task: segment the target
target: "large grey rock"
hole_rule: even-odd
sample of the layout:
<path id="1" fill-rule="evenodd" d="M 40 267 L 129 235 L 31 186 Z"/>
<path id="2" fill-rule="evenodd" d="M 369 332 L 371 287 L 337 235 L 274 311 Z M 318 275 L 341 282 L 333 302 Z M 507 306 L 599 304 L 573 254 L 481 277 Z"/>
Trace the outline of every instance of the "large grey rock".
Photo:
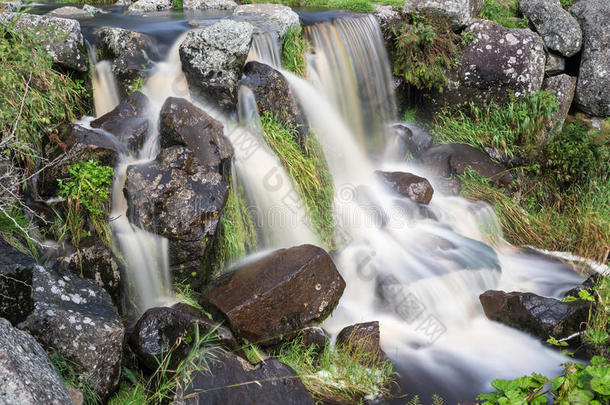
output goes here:
<path id="1" fill-rule="evenodd" d="M 28 14 L 18 14 L 17 13 L 0 13 L 0 25 L 8 25 L 14 22 L 13 29 L 18 32 L 33 32 L 35 40 L 40 44 L 45 46 L 45 50 L 53 57 L 53 62 L 67 68 L 83 72 L 88 70 L 89 64 L 83 37 L 81 33 L 79 22 L 75 20 L 62 18 L 43 16 Z"/>
<path id="2" fill-rule="evenodd" d="M 605 0 L 581 0 L 570 8 L 570 12 L 578 18 L 582 25 L 583 31 L 583 49 L 575 97 L 576 104 L 579 109 L 588 114 L 601 117 L 610 116 L 610 28 L 610 3 Z"/>
<path id="3" fill-rule="evenodd" d="M 73 405 L 73 402 L 66 388 L 43 349 L 30 334 L 21 330 L 14 328 L 6 319 L 0 318 L 0 405 L 32 405 L 36 404 L 57 405 Z"/>
<path id="4" fill-rule="evenodd" d="M 130 12 L 137 13 L 165 11 L 171 10 L 173 7 L 173 0 L 139 0 L 129 5 L 128 9 Z"/>
<path id="5" fill-rule="evenodd" d="M 465 31 L 474 33 L 474 41 L 465 47 L 459 57 L 459 66 L 447 73 L 448 87 L 441 93 L 432 95 L 433 103 L 437 106 L 463 105 L 471 102 L 480 107 L 485 107 L 491 100 L 500 103 L 508 100 L 510 94 L 514 93 L 517 98 L 540 89 L 544 78 L 545 56 L 543 43 L 537 35 L 528 29 L 509 29 L 491 21 L 479 20 L 470 25 Z"/>
<path id="6" fill-rule="evenodd" d="M 83 377 L 101 397 L 106 397 L 115 389 L 119 381 L 124 329 L 113 306 L 108 293 L 91 281 L 69 274 L 47 269 L 34 263 L 29 257 L 4 244 L 2 247 L 3 259 L 0 265 L 0 301 L 0 317 L 9 317 L 12 323 L 32 334 L 45 349 L 53 348 L 77 365 Z M 17 309 L 5 306 L 5 302 L 19 299 L 19 305 Z M 21 289 L 5 288 L 16 284 L 24 285 Z M 14 295 L 4 297 L 5 293 Z"/>
<path id="7" fill-rule="evenodd" d="M 85 18 L 89 18 L 93 17 L 93 13 L 89 11 L 72 6 L 65 6 L 53 10 L 46 14 L 48 15 L 46 16 L 55 17 L 73 19 Z"/>
<path id="8" fill-rule="evenodd" d="M 254 95 L 259 113 L 271 112 L 282 125 L 292 127 L 297 131 L 298 137 L 297 142 L 304 146 L 309 129 L 304 113 L 298 104 L 287 81 L 281 73 L 270 66 L 256 61 L 250 61 L 245 66 L 243 70 L 244 77 L 241 83 L 251 89 Z"/>
<path id="9" fill-rule="evenodd" d="M 374 4 L 374 16 L 378 23 L 387 47 L 391 49 L 393 45 L 394 35 L 394 30 L 398 30 L 404 22 L 403 18 L 400 12 L 396 10 L 390 5 L 386 5 Z"/>
<path id="10" fill-rule="evenodd" d="M 234 332 L 250 342 L 265 345 L 273 344 L 283 337 L 296 333 L 304 327 L 313 325 L 323 320 L 337 304 L 345 287 L 345 282 L 337 270 L 330 256 L 321 248 L 310 245 L 302 245 L 293 248 L 276 250 L 259 259 L 245 263 L 223 277 L 205 293 L 204 299 L 213 311 L 219 311 L 229 320 L 229 324 Z"/>
<path id="11" fill-rule="evenodd" d="M 477 16 L 483 7 L 484 0 L 407 0 L 403 8 L 403 12 L 407 14 L 414 14 L 425 18 L 437 24 L 447 24 L 455 31 L 469 24 L 473 18 Z"/>
<path id="12" fill-rule="evenodd" d="M 577 20 L 561 6 L 560 0 L 521 0 L 520 5 L 520 9 L 525 16 L 533 23 L 537 31 L 542 37 L 546 46 L 550 49 L 558 52 L 567 57 L 575 55 L 580 49 L 582 45 L 582 32 Z"/>
<path id="13" fill-rule="evenodd" d="M 559 104 L 559 110 L 552 116 L 552 120 L 550 124 L 550 130 L 557 129 L 561 129 L 571 107 L 575 91 L 577 78 L 564 74 L 554 76 L 552 77 L 546 78 L 543 83 L 543 89 L 546 90 L 553 91 Z"/>
<path id="14" fill-rule="evenodd" d="M 296 372 L 286 365 L 281 363 L 276 359 L 269 359 L 255 366 L 243 359 L 233 354 L 216 351 L 204 358 L 200 358 L 199 362 L 207 365 L 206 369 L 200 371 L 194 370 L 187 370 L 186 375 L 179 382 L 174 403 L 181 405 L 212 404 L 217 405 L 230 405 L 237 404 L 244 405 L 267 404 L 300 405 L 313 405 L 314 401 L 310 393 L 306 390 Z"/>
<path id="15" fill-rule="evenodd" d="M 183 69 L 191 92 L 194 96 L 217 102 L 222 109 L 232 109 L 237 103 L 237 85 L 241 75 L 241 71 L 248 55 L 252 39 L 253 27 L 248 23 L 229 20 L 223 20 L 208 27 L 189 32 L 180 46 L 179 51 Z"/>
<path id="16" fill-rule="evenodd" d="M 269 20 L 278 26 L 279 39 L 282 40 L 290 27 L 300 24 L 298 14 L 291 9 L 291 8 L 281 4 L 243 4 L 234 9 L 234 15 L 257 15 Z"/>
<path id="17" fill-rule="evenodd" d="M 169 242 L 169 258 L 174 274 L 174 278 L 182 281 L 186 280 L 190 283 L 201 282 L 202 263 L 211 239 L 215 233 L 221 212 L 228 196 L 229 184 L 218 171 L 201 164 L 196 154 L 185 147 L 176 145 L 162 150 L 154 161 L 128 168 L 125 189 L 128 205 L 128 214 L 134 223 L 141 225 L 144 229 L 167 238 Z"/>
<path id="18" fill-rule="evenodd" d="M 183 0 L 183 8 L 186 10 L 206 10 L 210 9 L 225 10 L 232 10 L 237 7 L 237 3 L 232 0 Z"/>

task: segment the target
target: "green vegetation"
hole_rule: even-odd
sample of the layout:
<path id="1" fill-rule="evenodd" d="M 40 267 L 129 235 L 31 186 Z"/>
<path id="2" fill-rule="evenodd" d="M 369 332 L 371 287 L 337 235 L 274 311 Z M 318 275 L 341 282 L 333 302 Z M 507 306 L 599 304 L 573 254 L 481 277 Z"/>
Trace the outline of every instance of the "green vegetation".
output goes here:
<path id="1" fill-rule="evenodd" d="M 305 347 L 302 338 L 298 337 L 293 340 L 284 344 L 279 355 L 279 360 L 293 368 L 301 378 L 302 382 L 315 399 L 324 402 L 358 404 L 365 396 L 374 397 L 380 397 L 389 394 L 389 385 L 393 382 L 394 372 L 390 361 L 379 362 L 369 353 L 363 353 L 356 350 L 342 349 L 338 347 L 325 347 L 322 353 L 318 354 L 319 347 Z"/>
<path id="2" fill-rule="evenodd" d="M 70 232 L 72 243 L 77 247 L 80 240 L 87 234 L 82 209 L 86 212 L 94 227 L 101 239 L 107 246 L 111 245 L 109 228 L 107 222 L 107 208 L 114 171 L 111 167 L 101 165 L 96 160 L 92 159 L 87 161 L 78 161 L 69 168 L 70 179 L 58 179 L 59 189 L 59 195 L 67 199 L 66 225 Z"/>
<path id="3" fill-rule="evenodd" d="M 88 405 L 94 405 L 101 404 L 101 399 L 91 387 L 91 378 L 83 375 L 79 370 L 79 366 L 66 358 L 58 351 L 52 348 L 49 358 L 57 371 L 65 385 L 69 387 L 72 387 L 83 393 L 84 403 Z"/>
<path id="4" fill-rule="evenodd" d="M 247 1 L 255 4 L 260 3 L 276 3 L 283 4 L 290 7 L 326 8 L 335 9 L 344 9 L 362 13 L 374 13 L 373 1 L 369 0 L 270 0 L 272 1 L 264 0 L 253 0 L 251 1 Z"/>
<path id="5" fill-rule="evenodd" d="M 175 11 L 182 11 L 183 9 L 183 0 L 173 0 L 173 7 Z"/>
<path id="6" fill-rule="evenodd" d="M 21 207 L 16 205 L 12 206 L 0 206 L 0 237 L 23 253 L 28 254 L 35 258 L 38 258 L 38 247 L 36 241 L 33 236 L 35 230 L 31 219 L 26 215 Z"/>
<path id="7" fill-rule="evenodd" d="M 268 357 L 261 348 L 256 345 L 250 344 L 244 347 L 244 352 L 248 360 L 251 364 L 255 365 L 267 359 Z"/>
<path id="8" fill-rule="evenodd" d="M 443 399 L 439 396 L 437 394 L 433 394 L 432 397 L 431 405 L 445 405 L 445 403 Z M 423 405 L 418 395 L 414 395 L 413 398 L 406 403 L 406 405 Z"/>
<path id="9" fill-rule="evenodd" d="M 518 155 L 524 157 L 530 154 L 535 154 L 546 132 L 553 113 L 557 111 L 558 105 L 553 92 L 543 91 L 538 91 L 519 99 L 512 97 L 503 105 L 491 101 L 484 109 L 471 104 L 463 108 L 447 108 L 437 115 L 433 130 L 434 142 L 441 143 L 463 143 L 481 148 L 488 146 L 501 150 L 509 156 Z"/>
<path id="10" fill-rule="evenodd" d="M 332 216 L 334 191 L 332 178 L 328 169 L 324 154 L 313 133 L 309 132 L 304 149 L 296 141 L 298 135 L 295 129 L 282 126 L 271 112 L 265 112 L 261 117 L 263 132 L 266 142 L 276 153 L 287 170 L 307 209 L 312 225 L 326 248 L 330 249 L 334 248 L 334 225 Z"/>
<path id="11" fill-rule="evenodd" d="M 301 77 L 306 77 L 306 67 L 307 69 L 306 53 L 311 46 L 308 40 L 303 37 L 302 28 L 300 25 L 296 25 L 289 28 L 285 36 L 282 54 L 282 62 L 283 68 L 296 74 Z"/>
<path id="12" fill-rule="evenodd" d="M 403 121 L 406 122 L 416 122 L 417 118 L 417 114 L 418 112 L 417 108 L 411 107 L 413 108 L 407 108 L 404 112 L 403 117 Z"/>
<path id="13" fill-rule="evenodd" d="M 448 25 L 442 28 L 428 24 L 422 21 L 416 20 L 412 23 L 406 23 L 398 30 L 394 31 L 395 40 L 394 45 L 393 69 L 395 75 L 404 77 L 407 82 L 421 90 L 435 90 L 442 91 L 447 84 L 446 70 L 456 66 L 458 62 L 457 59 L 461 37 L 450 30 Z"/>
<path id="14" fill-rule="evenodd" d="M 123 380 L 117 393 L 109 400 L 109 405 L 143 405 L 147 404 L 147 393 L 145 385 L 141 382 L 141 377 L 131 370 L 127 369 L 123 369 Z"/>
<path id="15" fill-rule="evenodd" d="M 562 375 L 551 379 L 535 373 L 530 376 L 521 377 L 513 380 L 494 380 L 491 386 L 498 391 L 479 395 L 477 399 L 485 401 L 482 405 L 525 404 L 540 405 L 548 403 L 545 395 L 550 395 L 553 399 L 553 403 L 561 405 L 578 404 L 585 404 L 602 405 L 610 402 L 610 362 L 608 358 L 610 353 L 610 333 L 608 308 L 610 304 L 610 277 L 606 276 L 593 288 L 593 294 L 583 289 L 579 293 L 579 298 L 586 301 L 592 301 L 596 303 L 591 312 L 585 330 L 581 336 L 582 341 L 589 345 L 595 355 L 588 363 L 565 362 Z M 566 346 L 565 342 L 560 342 L 554 338 L 550 338 L 549 343 L 559 346 Z M 573 296 L 571 300 L 578 300 Z"/>
<path id="16" fill-rule="evenodd" d="M 520 0 L 485 0 L 483 8 L 479 17 L 493 21 L 507 28 L 528 28 L 529 22 L 527 18 L 521 15 L 519 8 Z"/>
<path id="17" fill-rule="evenodd" d="M 560 0 L 560 3 L 565 10 L 566 8 L 566 10 L 574 4 L 576 0 Z"/>

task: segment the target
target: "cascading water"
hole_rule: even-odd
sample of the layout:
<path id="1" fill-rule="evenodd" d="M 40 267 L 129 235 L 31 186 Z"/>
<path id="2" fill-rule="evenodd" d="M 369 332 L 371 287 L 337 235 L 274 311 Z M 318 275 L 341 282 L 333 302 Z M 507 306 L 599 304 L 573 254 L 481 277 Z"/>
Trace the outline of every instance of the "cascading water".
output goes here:
<path id="1" fill-rule="evenodd" d="M 94 104 L 96 116 L 98 117 L 114 109 L 119 103 L 118 88 L 112 70 L 111 63 L 108 61 L 101 61 L 94 64 L 93 81 Z"/>
<path id="2" fill-rule="evenodd" d="M 249 54 L 247 59 L 263 62 L 277 68 L 282 66 L 278 37 L 276 32 L 265 32 L 259 32 L 254 34 Z"/>
<path id="3" fill-rule="evenodd" d="M 370 145 L 378 147 L 383 138 L 386 124 L 395 118 L 395 105 L 391 82 L 392 78 L 382 37 L 375 18 L 370 15 L 353 18 L 339 18 L 329 22 L 321 22 L 305 27 L 305 33 L 310 39 L 315 51 L 308 59 L 308 72 L 315 87 L 336 105 L 344 120 L 355 135 L 362 139 L 368 139 Z"/>

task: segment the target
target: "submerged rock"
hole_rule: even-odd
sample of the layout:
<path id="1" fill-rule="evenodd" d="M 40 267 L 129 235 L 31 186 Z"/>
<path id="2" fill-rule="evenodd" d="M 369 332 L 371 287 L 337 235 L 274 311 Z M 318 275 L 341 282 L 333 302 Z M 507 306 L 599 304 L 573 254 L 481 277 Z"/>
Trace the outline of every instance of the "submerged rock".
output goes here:
<path id="1" fill-rule="evenodd" d="M 73 19 L 86 18 L 92 18 L 94 14 L 90 12 L 83 9 L 72 6 L 65 6 L 53 10 L 48 13 L 47 12 L 47 16 Z"/>
<path id="2" fill-rule="evenodd" d="M 172 350 L 168 365 L 169 369 L 174 369 L 188 355 L 195 345 L 195 328 L 198 328 L 199 336 L 203 336 L 214 329 L 218 339 L 214 344 L 219 344 L 228 350 L 237 350 L 238 346 L 237 342 L 229 329 L 207 319 L 172 308 L 162 307 L 164 308 L 153 308 L 146 311 L 138 321 L 129 338 L 130 347 L 140 360 L 150 371 L 157 370 L 160 360 Z"/>
<path id="3" fill-rule="evenodd" d="M 237 3 L 232 0 L 183 0 L 183 8 L 186 10 L 206 10 L 210 9 L 225 10 L 232 10 L 237 7 Z"/>
<path id="4" fill-rule="evenodd" d="M 18 310 L 11 308 L 7 310 L 5 305 L 0 305 L 0 317 L 9 316 L 13 324 L 32 334 L 44 348 L 56 350 L 69 360 L 76 364 L 83 376 L 89 380 L 91 388 L 103 398 L 113 392 L 119 382 L 122 345 L 124 330 L 107 292 L 92 282 L 67 273 L 63 274 L 34 264 L 27 256 L 3 246 L 6 254 L 4 261 L 4 271 L 12 268 L 12 281 L 20 283 L 28 288 L 17 291 L 16 298 L 20 299 L 21 304 Z M 0 277 L 0 290 L 6 290 L 5 277 Z"/>
<path id="5" fill-rule="evenodd" d="M 147 96 L 140 92 L 137 91 L 131 94 L 116 107 L 113 110 L 94 120 L 90 123 L 91 127 L 96 128 L 107 129 L 106 125 L 108 125 L 115 120 L 123 120 L 129 118 L 146 117 L 151 105 Z"/>
<path id="6" fill-rule="evenodd" d="M 421 204 L 427 204 L 431 201 L 434 191 L 429 181 L 426 179 L 407 172 L 388 172 L 378 171 L 375 173 L 379 176 L 383 183 L 390 187 L 393 191 L 414 201 Z"/>
<path id="7" fill-rule="evenodd" d="M 575 102 L 578 108 L 589 115 L 605 117 L 610 115 L 610 29 L 610 3 L 605 0 L 588 0 L 576 2 L 569 10 L 582 24 L 584 41 L 579 73 L 575 96 Z"/>
<path id="8" fill-rule="evenodd" d="M 433 171 L 436 175 L 444 177 L 449 177 L 455 174 L 459 175 L 464 173 L 468 167 L 477 172 L 481 175 L 494 181 L 504 184 L 508 184 L 512 182 L 513 178 L 506 168 L 492 160 L 487 153 L 468 145 L 460 144 L 445 144 L 436 146 L 426 151 L 420 158 L 422 165 Z"/>
<path id="9" fill-rule="evenodd" d="M 590 305 L 581 301 L 565 303 L 553 298 L 542 297 L 532 293 L 514 292 L 507 293 L 503 291 L 488 290 L 479 297 L 486 316 L 490 319 L 507 325 L 531 334 L 545 341 L 551 336 L 558 338 L 563 338 L 579 331 L 581 323 L 587 321 Z"/>
<path id="10" fill-rule="evenodd" d="M 406 159 L 409 154 L 416 158 L 417 158 L 426 150 L 433 146 L 433 139 L 431 135 L 420 128 L 416 126 L 407 124 L 396 124 L 392 126 L 397 141 L 396 144 L 397 147 L 396 154 L 397 159 Z"/>
<path id="11" fill-rule="evenodd" d="M 234 15 L 257 15 L 269 20 L 273 23 L 278 26 L 278 34 L 280 41 L 284 38 L 286 33 L 291 26 L 299 25 L 300 23 L 298 14 L 289 7 L 281 4 L 243 4 L 234 9 Z"/>
<path id="12" fill-rule="evenodd" d="M 550 49 L 558 52 L 567 57 L 573 56 L 580 50 L 582 43 L 582 32 L 577 20 L 567 11 L 563 8 L 559 0 L 521 0 L 520 5 L 520 9 L 524 15 L 533 23 L 537 31 L 543 39 L 546 46 Z"/>
<path id="13" fill-rule="evenodd" d="M 380 330 L 378 321 L 371 321 L 373 322 L 359 323 L 343 328 L 337 336 L 336 345 L 351 353 L 355 353 L 358 360 L 368 366 L 388 360 L 380 345 Z"/>
<path id="14" fill-rule="evenodd" d="M 257 260 L 246 263 L 224 276 L 204 295 L 204 299 L 211 305 L 213 310 L 218 310 L 228 319 L 232 330 L 242 338 L 252 343 L 267 345 L 275 343 L 285 335 L 290 335 L 307 326 L 311 326 L 323 320 L 337 304 L 345 287 L 345 282 L 337 270 L 330 256 L 321 248 L 310 245 L 303 245 L 292 248 L 277 250 Z"/>
<path id="15" fill-rule="evenodd" d="M 86 73 L 89 67 L 89 63 L 79 22 L 75 20 L 69 19 L 29 14 L 20 14 L 9 12 L 0 13 L 0 25 L 7 25 L 12 24 L 12 29 L 17 32 L 24 33 L 33 31 L 37 33 L 33 38 L 39 45 L 44 45 L 44 49 L 51 55 L 53 62 L 63 67 Z"/>
<path id="16" fill-rule="evenodd" d="M 183 70 L 191 92 L 193 96 L 217 102 L 222 109 L 231 109 L 237 104 L 237 86 L 241 75 L 241 71 L 249 52 L 253 31 L 252 26 L 248 23 L 229 20 L 223 20 L 210 26 L 189 32 L 180 46 L 179 51 Z"/>
<path id="17" fill-rule="evenodd" d="M 297 102 L 287 81 L 280 72 L 268 65 L 255 61 L 250 61 L 245 66 L 243 70 L 244 77 L 241 83 L 251 89 L 254 95 L 259 113 L 263 114 L 270 111 L 280 123 L 284 126 L 286 125 L 295 129 L 298 134 L 298 139 L 294 139 L 302 145 L 305 145 L 309 129 L 307 123 L 305 115 Z"/>
<path id="18" fill-rule="evenodd" d="M 0 382 L 0 404 L 13 405 L 31 405 L 35 404 L 56 405 L 69 405 L 73 404 L 71 397 L 44 350 L 31 335 L 21 330 L 14 328 L 7 320 L 0 318 Z"/>
<path id="19" fill-rule="evenodd" d="M 545 56 L 544 45 L 538 36 L 528 29 L 509 29 L 490 21 L 478 20 L 465 29 L 475 37 L 473 42 L 465 47 L 458 58 L 458 67 L 447 72 L 448 85 L 443 92 L 432 94 L 432 103 L 437 107 L 460 105 L 473 103 L 482 109 L 492 101 L 502 103 L 508 100 L 511 94 L 520 97 L 540 89 L 544 78 Z"/>
<path id="20" fill-rule="evenodd" d="M 478 15 L 483 6 L 484 0 L 407 0 L 402 10 L 406 14 L 413 14 L 424 18 L 438 25 L 448 24 L 452 30 L 456 31 L 469 24 L 472 19 Z"/>
<path id="21" fill-rule="evenodd" d="M 549 125 L 549 131 L 556 129 L 560 130 L 561 129 L 571 107 L 575 91 L 577 78 L 564 74 L 553 76 L 553 77 L 546 78 L 543 83 L 543 89 L 553 91 L 559 104 L 559 108 L 557 112 L 553 114 L 551 123 Z"/>
<path id="22" fill-rule="evenodd" d="M 258 365 L 254 366 L 245 360 L 233 354 L 216 351 L 201 360 L 207 364 L 207 370 L 189 370 L 187 376 L 179 382 L 175 398 L 176 403 L 183 404 L 204 404 L 227 405 L 241 404 L 245 405 L 264 404 L 313 405 L 314 401 L 311 395 L 305 388 L 296 372 L 286 365 L 281 363 L 276 359 L 268 359 Z"/>

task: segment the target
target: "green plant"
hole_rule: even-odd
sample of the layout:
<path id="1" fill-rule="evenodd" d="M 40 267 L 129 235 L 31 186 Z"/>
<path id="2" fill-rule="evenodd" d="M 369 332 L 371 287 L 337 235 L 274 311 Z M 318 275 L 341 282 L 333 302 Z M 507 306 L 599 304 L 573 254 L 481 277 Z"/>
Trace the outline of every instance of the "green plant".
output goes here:
<path id="1" fill-rule="evenodd" d="M 437 394 L 433 394 L 432 396 L 432 400 L 431 404 L 434 405 L 444 405 L 445 403 L 443 399 L 439 396 Z M 406 404 L 407 405 L 423 405 L 418 395 L 414 395 Z"/>
<path id="2" fill-rule="evenodd" d="M 66 198 L 68 207 L 67 224 L 71 232 L 73 244 L 77 246 L 83 235 L 84 225 L 84 220 L 81 214 L 81 207 L 86 211 L 102 241 L 110 247 L 110 233 L 106 220 L 107 205 L 114 172 L 111 167 L 101 165 L 97 160 L 91 160 L 75 162 L 69 169 L 70 178 L 66 179 L 58 179 L 59 191 L 60 196 Z"/>
<path id="3" fill-rule="evenodd" d="M 368 353 L 363 353 L 353 349 L 358 346 L 343 348 L 326 346 L 322 353 L 318 354 L 319 348 L 305 346 L 300 336 L 282 345 L 278 359 L 293 368 L 301 378 L 302 382 L 316 400 L 337 403 L 359 403 L 365 396 L 377 398 L 388 394 L 390 385 L 394 377 L 392 365 L 389 361 L 378 362 Z"/>
<path id="4" fill-rule="evenodd" d="M 293 25 L 287 30 L 284 41 L 282 53 L 282 67 L 302 77 L 306 77 L 306 52 L 310 49 L 311 45 L 308 40 L 303 37 L 301 25 Z"/>
<path id="5" fill-rule="evenodd" d="M 525 17 L 521 16 L 519 9 L 519 0 L 485 0 L 483 8 L 480 15 L 482 18 L 493 21 L 507 28 L 528 28 L 529 20 Z"/>
<path id="6" fill-rule="evenodd" d="M 418 110 L 414 107 L 412 108 L 407 108 L 404 112 L 403 117 L 403 121 L 406 122 L 416 122 Z"/>
<path id="7" fill-rule="evenodd" d="M 505 380 L 497 379 L 492 382 L 491 386 L 500 392 L 479 395 L 476 399 L 484 400 L 483 405 L 507 404 L 522 404 L 543 405 L 547 403 L 546 397 L 540 392 L 549 379 L 539 374 L 534 373 L 530 376 L 520 377 L 513 380 Z"/>
<path id="8" fill-rule="evenodd" d="M 563 8 L 567 10 L 570 7 L 574 4 L 575 0 L 560 0 L 560 3 Z"/>
<path id="9" fill-rule="evenodd" d="M 80 368 L 77 364 L 69 360 L 62 354 L 54 348 L 50 348 L 49 358 L 66 386 L 72 387 L 83 393 L 84 401 L 87 405 L 92 405 L 101 404 L 101 399 L 97 393 L 92 388 L 92 380 L 91 376 L 86 376 L 79 370 Z"/>
<path id="10" fill-rule="evenodd" d="M 356 12 L 365 13 L 372 13 L 375 11 L 372 2 L 368 0 L 328 0 L 325 7 L 334 8 L 344 9 L 351 10 Z"/>
<path id="11" fill-rule="evenodd" d="M 147 405 L 147 391 L 141 376 L 137 375 L 134 371 L 124 368 L 122 374 L 124 381 L 122 381 L 119 390 L 109 401 L 109 405 Z"/>
<path id="12" fill-rule="evenodd" d="M 173 9 L 176 11 L 182 11 L 183 9 L 183 0 L 173 0 Z"/>
<path id="13" fill-rule="evenodd" d="M 250 344 L 244 347 L 244 352 L 249 362 L 254 365 L 264 361 L 269 357 L 256 345 Z"/>
<path id="14" fill-rule="evenodd" d="M 197 297 L 198 294 L 192 288 L 189 284 L 179 283 L 175 283 L 174 288 L 175 292 L 174 297 L 177 301 L 191 306 L 202 311 L 204 311 Z"/>
<path id="15" fill-rule="evenodd" d="M 26 215 L 20 207 L 14 206 L 8 206 L 4 207 L 0 206 L 0 236 L 16 248 L 22 252 L 28 254 L 33 257 L 38 257 L 38 248 L 36 240 L 33 236 L 34 229 L 31 219 Z"/>
<path id="16" fill-rule="evenodd" d="M 428 24 L 415 20 L 412 24 L 406 23 L 398 30 L 394 30 L 395 39 L 394 44 L 393 70 L 395 75 L 404 77 L 406 81 L 419 89 L 437 90 L 441 91 L 447 86 L 446 70 L 456 66 L 458 62 L 457 58 L 459 50 L 458 45 L 460 36 L 452 32 L 448 26 L 441 27 Z"/>
<path id="17" fill-rule="evenodd" d="M 264 138 L 269 145 L 276 153 L 287 170 L 307 209 L 312 225 L 326 248 L 332 248 L 334 244 L 334 224 L 332 215 L 334 191 L 332 179 L 322 150 L 314 134 L 310 131 L 304 148 L 299 145 L 296 140 L 298 135 L 295 129 L 281 124 L 271 112 L 265 112 L 261 117 Z"/>

